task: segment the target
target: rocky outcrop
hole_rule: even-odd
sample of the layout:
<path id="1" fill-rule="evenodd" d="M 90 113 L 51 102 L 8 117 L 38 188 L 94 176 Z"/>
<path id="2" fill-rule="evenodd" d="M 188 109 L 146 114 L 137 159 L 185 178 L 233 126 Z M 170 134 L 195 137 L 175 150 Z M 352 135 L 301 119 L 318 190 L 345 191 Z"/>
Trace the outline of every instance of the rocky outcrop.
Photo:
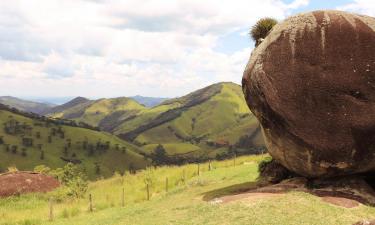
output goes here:
<path id="1" fill-rule="evenodd" d="M 375 167 L 375 18 L 337 11 L 315 11 L 294 16 L 275 26 L 267 37 L 253 52 L 244 73 L 243 80 L 243 90 L 248 104 L 251 110 L 257 117 L 261 123 L 269 152 L 276 160 L 291 171 L 307 177 L 329 177 L 374 171 Z"/>

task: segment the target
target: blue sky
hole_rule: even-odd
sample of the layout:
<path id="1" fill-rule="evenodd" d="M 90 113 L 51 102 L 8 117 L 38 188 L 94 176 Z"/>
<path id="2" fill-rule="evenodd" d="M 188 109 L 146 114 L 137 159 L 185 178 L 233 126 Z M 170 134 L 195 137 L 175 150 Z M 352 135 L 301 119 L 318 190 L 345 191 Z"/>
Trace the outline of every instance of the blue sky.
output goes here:
<path id="1" fill-rule="evenodd" d="M 280 21 L 293 14 L 320 9 L 340 9 L 375 16 L 375 1 L 371 0 L 208 0 L 143 0 L 141 5 L 139 0 L 20 0 L 13 1 L 0 1 L 0 73 L 0 95 L 11 95 L 25 98 L 75 96 L 82 96 L 91 98 L 140 95 L 149 96 L 171 97 L 180 96 L 213 83 L 224 81 L 240 82 L 244 68 L 254 45 L 248 35 L 249 28 L 261 17 L 274 17 Z"/>

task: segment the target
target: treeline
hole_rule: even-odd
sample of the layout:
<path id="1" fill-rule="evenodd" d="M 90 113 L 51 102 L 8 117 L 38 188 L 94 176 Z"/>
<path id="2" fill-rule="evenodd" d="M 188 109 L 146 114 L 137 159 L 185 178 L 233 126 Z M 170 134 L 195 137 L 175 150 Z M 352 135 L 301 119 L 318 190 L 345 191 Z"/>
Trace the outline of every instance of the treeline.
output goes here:
<path id="1" fill-rule="evenodd" d="M 100 131 L 99 127 L 92 126 L 86 123 L 82 122 L 77 122 L 72 120 L 57 118 L 52 118 L 44 116 L 39 115 L 34 113 L 21 111 L 15 108 L 2 104 L 0 104 L 0 110 L 11 112 L 15 114 L 19 115 L 43 122 L 47 124 L 46 126 L 48 127 L 48 124 L 52 124 L 57 126 L 60 125 L 70 126 L 75 127 L 79 127 L 92 130 L 99 131 Z"/>
<path id="2" fill-rule="evenodd" d="M 218 160 L 223 160 L 232 158 L 236 156 L 249 155 L 255 155 L 267 153 L 267 149 L 264 147 L 254 147 L 243 149 L 238 149 L 233 147 L 233 146 L 228 149 L 228 151 L 216 154 L 215 158 L 212 158 L 206 155 L 200 155 L 194 156 L 194 151 L 183 154 L 175 155 L 168 155 L 163 145 L 159 144 L 154 150 L 151 154 L 147 155 L 143 153 L 144 157 L 147 157 L 151 159 L 154 165 L 181 165 L 191 163 L 203 163 L 213 159 Z"/>

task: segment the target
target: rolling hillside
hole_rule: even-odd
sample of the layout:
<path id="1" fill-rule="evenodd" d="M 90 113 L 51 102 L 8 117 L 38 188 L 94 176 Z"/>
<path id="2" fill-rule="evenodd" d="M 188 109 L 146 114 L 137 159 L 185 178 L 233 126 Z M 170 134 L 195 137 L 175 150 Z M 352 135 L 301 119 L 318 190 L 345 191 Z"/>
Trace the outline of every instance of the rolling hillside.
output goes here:
<path id="1" fill-rule="evenodd" d="M 45 113 L 53 107 L 55 105 L 25 100 L 10 96 L 0 96 L 0 103 L 17 109 L 22 111 L 35 113 L 41 115 Z"/>
<path id="2" fill-rule="evenodd" d="M 219 153 L 226 152 L 230 149 L 236 149 L 236 151 L 243 149 L 260 148 L 264 146 L 263 141 L 257 120 L 250 112 L 243 98 L 241 87 L 233 83 L 218 83 L 194 92 L 180 98 L 169 100 L 149 110 L 142 111 L 133 119 L 126 121 L 114 130 L 114 133 L 126 140 L 142 145 L 146 153 L 149 153 L 156 144 L 163 144 L 168 154 L 185 154 L 189 152 L 196 154 L 200 157 L 205 156 L 210 157 L 215 157 Z"/>
<path id="3" fill-rule="evenodd" d="M 9 167 L 14 166 L 21 170 L 31 170 L 38 165 L 45 165 L 51 168 L 56 168 L 61 167 L 68 162 L 72 162 L 84 166 L 90 178 L 94 178 L 100 176 L 106 177 L 111 175 L 116 171 L 122 172 L 125 170 L 143 168 L 149 163 L 144 157 L 137 153 L 141 151 L 135 146 L 116 137 L 108 133 L 73 126 L 61 125 L 57 122 L 30 114 L 22 113 L 10 110 L 3 105 L 0 105 L 0 122 L 1 126 L 0 133 L 0 170 L 4 171 Z"/>
<path id="4" fill-rule="evenodd" d="M 103 130 L 107 131 L 111 131 L 112 129 L 123 121 L 135 116 L 137 113 L 146 108 L 146 107 L 140 104 L 132 99 L 125 97 L 106 99 L 91 100 L 80 97 L 77 97 L 69 102 L 54 108 L 46 115 L 48 116 L 57 118 L 72 119 L 76 121 L 84 122 L 90 125 L 99 127 Z"/>
<path id="5" fill-rule="evenodd" d="M 86 99 L 76 99 L 64 105 L 61 111 L 61 106 L 55 107 L 56 111 L 48 115 L 84 122 L 101 129 L 115 134 L 125 140 L 132 142 L 141 147 L 146 154 L 151 153 L 157 144 L 162 144 L 169 155 L 185 155 L 197 158 L 211 158 L 225 156 L 230 150 L 234 149 L 239 153 L 244 150 L 250 153 L 264 147 L 263 141 L 258 123 L 256 119 L 249 110 L 243 97 L 241 86 L 228 82 L 224 82 L 211 85 L 182 97 L 168 100 L 152 108 L 147 108 L 128 98 L 102 99 L 94 101 Z"/>

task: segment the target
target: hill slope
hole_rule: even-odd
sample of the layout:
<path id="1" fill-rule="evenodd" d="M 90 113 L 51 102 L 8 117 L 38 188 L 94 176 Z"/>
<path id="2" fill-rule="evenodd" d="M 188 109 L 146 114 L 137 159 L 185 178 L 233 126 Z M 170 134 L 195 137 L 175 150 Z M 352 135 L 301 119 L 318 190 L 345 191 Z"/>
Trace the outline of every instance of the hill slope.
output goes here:
<path id="1" fill-rule="evenodd" d="M 113 133 L 126 140 L 141 146 L 146 154 L 152 153 L 158 144 L 163 144 L 166 151 L 169 155 L 183 155 L 187 157 L 201 158 L 226 157 L 234 149 L 239 153 L 244 151 L 256 153 L 259 149 L 264 147 L 263 141 L 257 120 L 250 112 L 243 96 L 241 86 L 228 82 L 224 82 L 211 85 L 182 97 L 168 100 L 152 108 L 147 108 L 128 98 L 100 99 L 95 101 L 87 100 L 79 104 L 73 104 L 61 111 L 49 115 L 84 122 L 99 127 L 103 130 Z"/>
<path id="2" fill-rule="evenodd" d="M 0 96 L 0 103 L 19 110 L 27 112 L 30 112 L 42 115 L 43 114 L 53 107 L 53 105 L 49 104 L 25 100 L 10 96 Z"/>
<path id="3" fill-rule="evenodd" d="M 43 164 L 51 168 L 56 168 L 61 167 L 68 162 L 80 164 L 85 167 L 90 178 L 98 176 L 110 176 L 115 171 L 123 171 L 129 169 L 144 168 L 149 162 L 136 152 L 140 151 L 137 147 L 108 133 L 77 127 L 62 125 L 41 117 L 29 116 L 23 113 L 12 112 L 6 107 L 0 104 L 0 124 L 2 124 L 0 131 L 0 170 L 4 170 L 10 166 L 15 166 L 19 169 L 24 170 L 32 170 L 35 166 Z"/>
<path id="4" fill-rule="evenodd" d="M 241 149 L 239 148 L 263 147 L 263 142 L 257 120 L 250 112 L 244 100 L 241 88 L 239 85 L 232 83 L 218 83 L 194 92 L 180 98 L 169 100 L 151 109 L 142 111 L 134 118 L 128 120 L 116 128 L 114 132 L 124 139 L 144 146 L 150 152 L 149 144 L 163 144 L 172 148 L 182 150 L 174 154 L 185 153 L 191 151 L 198 152 L 197 147 L 202 150 L 204 154 L 214 156 L 221 151 L 226 151 L 231 148 Z M 191 144 L 190 148 L 186 148 L 186 144 Z M 211 155 L 210 150 L 216 150 Z M 172 145 L 182 146 L 180 148 Z M 167 148 L 167 152 L 171 152 Z"/>
<path id="5" fill-rule="evenodd" d="M 99 126 L 102 130 L 109 131 L 113 129 L 116 125 L 121 123 L 122 121 L 134 116 L 139 112 L 145 108 L 145 107 L 132 99 L 124 97 L 107 99 L 89 100 L 84 98 L 78 97 L 69 102 L 57 107 L 53 108 L 47 115 L 53 117 L 68 119 L 72 119 L 80 122 L 84 122 L 90 125 L 95 126 Z"/>

